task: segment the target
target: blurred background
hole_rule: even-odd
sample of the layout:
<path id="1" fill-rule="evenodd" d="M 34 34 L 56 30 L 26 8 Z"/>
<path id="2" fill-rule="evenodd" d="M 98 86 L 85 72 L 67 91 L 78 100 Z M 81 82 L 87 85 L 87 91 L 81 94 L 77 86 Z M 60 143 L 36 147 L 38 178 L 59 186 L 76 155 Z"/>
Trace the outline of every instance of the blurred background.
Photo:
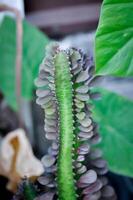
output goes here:
<path id="1" fill-rule="evenodd" d="M 44 33 L 47 41 L 51 40 L 55 40 L 59 41 L 62 48 L 67 48 L 72 46 L 83 49 L 84 52 L 93 57 L 94 46 L 94 42 L 95 32 L 98 25 L 101 3 L 103 2 L 100 0 L 57 0 L 59 1 L 51 0 L 31 0 L 0 0 L 0 4 L 5 4 L 9 6 L 17 8 L 20 12 L 22 17 L 28 22 L 36 27 Z M 43 128 L 44 124 L 44 117 L 43 112 L 39 106 L 35 102 L 35 88 L 33 88 L 33 97 L 30 101 L 26 101 L 23 97 L 21 100 L 21 115 L 24 126 L 31 145 L 33 149 L 35 156 L 40 159 L 47 151 L 47 149 L 50 143 L 45 139 L 44 134 Z M 19 127 L 19 123 L 18 116 L 12 107 L 10 107 L 5 99 L 2 91 L 0 91 L 0 130 L 1 138 L 3 138 L 10 132 L 14 130 Z M 109 77 L 100 77 L 95 84 L 107 89 L 114 91 L 127 97 L 130 99 L 133 99 L 133 88 L 132 86 L 133 82 L 132 78 L 128 78 L 123 80 L 121 79 Z M 133 186 L 131 178 L 121 176 L 111 173 L 108 174 L 110 180 L 114 186 L 118 195 L 118 199 L 123 200 L 129 200 L 133 199 Z M 6 190 L 7 179 L 1 175 L 0 182 L 0 198 L 6 200 L 11 199 L 12 193 Z M 4 16 L 10 16 L 14 19 L 14 14 L 7 12 L 0 12 L 0 18 L 1 24 L 4 19 Z M 33 40 L 29 37 L 28 39 L 31 44 L 35 42 L 37 43 L 36 38 Z"/>

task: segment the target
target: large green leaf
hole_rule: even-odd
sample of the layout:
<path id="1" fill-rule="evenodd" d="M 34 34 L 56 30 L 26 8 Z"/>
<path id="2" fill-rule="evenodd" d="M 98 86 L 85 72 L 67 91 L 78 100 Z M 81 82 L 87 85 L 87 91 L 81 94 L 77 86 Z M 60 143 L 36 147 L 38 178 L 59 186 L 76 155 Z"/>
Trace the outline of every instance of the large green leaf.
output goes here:
<path id="1" fill-rule="evenodd" d="M 104 155 L 108 162 L 110 170 L 117 173 L 133 177 L 133 102 L 128 100 L 125 98 L 117 95 L 108 91 L 108 92 L 104 90 L 98 90 L 101 91 L 102 96 L 101 100 L 93 100 L 93 106 L 94 104 L 93 112 L 93 116 L 95 120 L 99 125 L 99 131 L 103 138 L 101 143 L 100 146 L 102 148 Z"/>
<path id="2" fill-rule="evenodd" d="M 16 48 L 16 25 L 15 20 L 11 19 L 13 18 L 6 17 L 0 27 L 0 88 L 10 106 L 15 109 L 17 108 L 15 87 L 15 70 Z M 45 51 L 44 53 L 45 47 L 46 45 L 49 41 L 48 37 L 46 36 L 36 28 L 31 25 L 24 20 L 23 23 L 23 54 L 22 75 L 22 97 L 28 100 L 32 99 L 32 95 L 34 86 L 34 80 L 37 75 L 38 71 L 38 66 L 44 56 Z"/>
<path id="3" fill-rule="evenodd" d="M 122 76 L 120 77 L 127 76 L 132 76 L 133 74 L 133 0 L 104 0 L 102 5 L 100 19 L 98 28 L 96 33 L 95 48 L 95 52 L 96 74 L 98 75 L 109 75 Z"/>

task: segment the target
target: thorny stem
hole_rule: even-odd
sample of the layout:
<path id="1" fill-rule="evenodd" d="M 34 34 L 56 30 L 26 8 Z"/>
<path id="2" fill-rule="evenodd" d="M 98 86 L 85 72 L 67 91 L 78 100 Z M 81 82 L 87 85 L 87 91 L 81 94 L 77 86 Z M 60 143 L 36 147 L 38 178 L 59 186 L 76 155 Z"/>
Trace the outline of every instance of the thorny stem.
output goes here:
<path id="1" fill-rule="evenodd" d="M 38 196 L 37 200 L 41 199 L 46 199 L 51 195 L 49 199 L 54 200 L 55 198 L 61 200 L 72 200 L 81 199 L 86 200 L 91 199 L 99 200 L 103 199 L 110 200 L 116 200 L 116 196 L 114 190 L 108 185 L 108 181 L 104 176 L 107 171 L 107 163 L 102 158 L 101 150 L 94 149 L 93 145 L 99 143 L 100 139 L 99 135 L 97 133 L 97 127 L 91 116 L 89 104 L 88 103 L 91 97 L 90 85 L 88 82 L 93 76 L 92 70 L 94 67 L 89 58 L 79 50 L 72 48 L 68 50 L 61 50 L 56 42 L 47 47 L 46 51 L 46 55 L 40 66 L 39 75 L 36 81 L 36 85 L 38 88 L 36 92 L 37 96 L 36 102 L 44 109 L 45 115 L 45 124 L 44 129 L 46 134 L 46 138 L 54 141 L 48 150 L 48 154 L 42 158 L 42 162 L 45 168 L 45 173 L 38 180 L 39 184 L 44 187 L 44 195 Z M 51 184 L 53 188 L 51 190 Z"/>
<path id="2" fill-rule="evenodd" d="M 63 200 L 67 199 L 68 200 L 76 200 L 76 194 L 75 187 L 73 179 L 74 174 L 73 173 L 73 168 L 72 170 L 73 165 L 72 156 L 73 158 L 72 151 L 72 147 L 74 138 L 73 129 L 73 120 L 72 99 L 72 89 L 71 76 L 69 66 L 69 62 L 66 53 L 59 52 L 56 56 L 54 60 L 55 64 L 55 79 L 56 97 L 58 102 L 59 116 L 60 123 L 59 127 L 59 131 L 60 137 L 59 139 L 60 147 L 57 165 L 57 174 L 58 178 L 57 180 L 59 195 L 59 199 Z M 63 60 L 64 62 L 61 61 Z"/>
<path id="3" fill-rule="evenodd" d="M 7 11 L 14 13 L 16 17 L 16 93 L 18 108 L 18 114 L 19 122 L 19 126 L 22 127 L 21 110 L 21 76 L 22 60 L 22 40 L 23 32 L 22 21 L 22 17 L 20 11 L 18 9 L 11 7 L 7 5 L 2 4 L 1 6 L 0 4 L 0 12 Z"/>

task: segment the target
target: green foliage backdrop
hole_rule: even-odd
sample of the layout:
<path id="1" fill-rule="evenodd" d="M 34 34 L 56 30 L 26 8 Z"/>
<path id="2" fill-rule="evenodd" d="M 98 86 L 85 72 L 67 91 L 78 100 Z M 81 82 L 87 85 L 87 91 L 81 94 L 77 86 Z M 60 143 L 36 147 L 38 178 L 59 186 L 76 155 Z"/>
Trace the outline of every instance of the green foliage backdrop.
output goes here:
<path id="1" fill-rule="evenodd" d="M 15 87 L 15 77 L 16 75 L 15 70 L 16 48 L 16 24 L 14 19 L 7 17 L 6 16 L 0 27 L 0 88 L 4 95 L 8 103 L 12 108 L 16 110 L 17 108 Z M 34 80 L 37 75 L 38 71 L 38 67 L 41 61 L 45 54 L 44 50 L 49 41 L 48 37 L 24 20 L 23 23 L 23 53 L 22 74 L 22 97 L 28 100 L 29 100 L 33 97 Z"/>
<path id="2" fill-rule="evenodd" d="M 111 92 L 101 89 L 95 89 L 95 91 L 99 91 L 101 94 L 101 100 L 93 100 L 93 104 L 94 106 L 92 110 L 94 119 L 98 124 L 99 126 L 99 131 L 103 139 L 100 145 L 103 151 L 104 155 L 104 156 L 108 162 L 109 165 L 109 169 L 117 173 L 129 176 L 133 176 L 133 102 L 123 97 Z"/>
<path id="3" fill-rule="evenodd" d="M 96 75 L 111 75 L 121 77 L 133 77 L 133 0 L 104 0 L 102 5 L 99 23 L 98 28 L 96 32 L 95 45 L 95 53 Z M 94 107 L 93 112 L 93 116 L 99 125 L 100 130 L 103 140 L 100 146 L 103 150 L 105 158 L 106 158 L 109 164 L 109 169 L 117 173 L 133 177 L 133 102 L 123 97 L 117 95 L 108 91 L 100 90 L 102 93 L 102 99 L 99 101 L 93 101 Z"/>
<path id="4" fill-rule="evenodd" d="M 98 28 L 96 33 L 95 50 L 96 74 L 99 75 L 112 75 L 124 77 L 127 76 L 133 76 L 133 0 L 104 0 L 102 5 L 100 19 Z"/>

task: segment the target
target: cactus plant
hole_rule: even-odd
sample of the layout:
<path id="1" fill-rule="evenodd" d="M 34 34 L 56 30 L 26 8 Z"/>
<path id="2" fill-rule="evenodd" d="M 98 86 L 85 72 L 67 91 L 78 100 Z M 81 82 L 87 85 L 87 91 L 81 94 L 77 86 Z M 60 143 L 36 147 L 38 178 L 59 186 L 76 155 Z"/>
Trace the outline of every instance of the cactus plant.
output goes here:
<path id="1" fill-rule="evenodd" d="M 96 149 L 94 144 L 97 144 L 101 139 L 99 135 L 97 126 L 91 116 L 91 106 L 89 102 L 90 97 L 91 99 L 90 84 L 93 77 L 93 72 L 94 66 L 91 58 L 88 57 L 80 50 L 73 48 L 66 50 L 60 50 L 58 43 L 52 43 L 47 48 L 47 54 L 40 66 L 38 78 L 36 80 L 36 85 L 38 88 L 36 92 L 37 96 L 36 102 L 44 109 L 45 119 L 45 124 L 44 128 L 47 139 L 52 140 L 52 144 L 48 150 L 48 154 L 41 159 L 44 166 L 45 172 L 38 180 L 40 187 L 43 186 L 43 193 L 36 199 L 44 199 L 74 200 L 78 199 L 89 200 L 95 200 L 102 199 L 113 200 L 117 198 L 112 187 L 108 185 L 108 181 L 105 175 L 107 171 L 107 163 L 102 157 L 102 152 L 98 149 Z"/>

